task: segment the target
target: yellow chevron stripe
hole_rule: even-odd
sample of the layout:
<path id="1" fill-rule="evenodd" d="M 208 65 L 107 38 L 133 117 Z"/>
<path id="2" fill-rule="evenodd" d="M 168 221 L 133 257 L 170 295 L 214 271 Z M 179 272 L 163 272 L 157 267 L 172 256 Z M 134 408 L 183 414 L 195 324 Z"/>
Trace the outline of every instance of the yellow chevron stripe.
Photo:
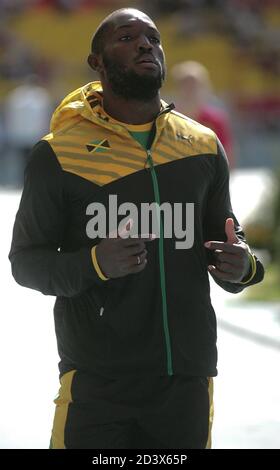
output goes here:
<path id="1" fill-rule="evenodd" d="M 84 159 L 91 162 L 97 160 L 105 162 L 110 158 L 126 161 L 133 163 L 137 163 L 141 164 L 146 158 L 145 152 L 142 152 L 141 156 L 136 156 L 127 152 L 127 149 L 122 148 L 122 150 L 116 150 L 115 147 L 112 154 L 107 148 L 108 153 L 104 152 L 100 155 L 96 155 L 92 156 L 92 155 L 89 151 L 81 152 L 81 146 L 77 146 L 76 148 L 68 146 L 59 146 L 54 147 L 57 154 L 61 154 L 68 155 L 66 156 L 75 160 L 78 158 Z M 77 152 L 76 149 L 80 149 L 80 152 Z"/>
<path id="2" fill-rule="evenodd" d="M 122 155 L 127 156 L 133 160 L 138 159 L 139 161 L 143 159 L 146 155 L 144 150 L 133 145 L 133 141 L 129 146 L 113 142 L 113 148 L 111 149 L 106 148 L 109 154 Z M 90 156 L 91 152 L 88 152 L 84 139 L 81 139 L 81 143 L 75 138 L 75 143 L 69 142 L 64 142 L 57 139 L 55 143 L 50 142 L 55 151 L 56 152 L 60 152 L 67 151 L 74 154 L 76 149 L 80 149 L 79 155 L 83 153 Z M 102 155 L 104 156 L 107 154 L 103 151 Z M 129 152 L 133 149 L 133 153 Z"/>
<path id="3" fill-rule="evenodd" d="M 76 370 L 72 370 L 62 376 L 60 381 L 61 385 L 58 398 L 54 400 L 56 406 L 51 439 L 52 445 L 52 449 L 65 449 L 65 428 L 68 412 L 69 404 L 72 403 L 72 398 L 71 389 L 73 380 Z"/>
<path id="4" fill-rule="evenodd" d="M 122 157 L 110 155 L 103 153 L 101 157 L 101 155 L 95 155 L 93 159 L 86 154 L 85 155 L 77 154 L 70 154 L 70 152 L 65 152 L 61 150 L 61 156 L 57 158 L 68 158 L 74 166 L 76 162 L 83 161 L 88 162 L 88 166 L 91 167 L 94 162 L 102 163 L 105 167 L 109 162 L 112 163 L 117 162 L 115 163 L 119 164 L 123 163 L 125 167 L 136 169 L 136 170 L 141 169 L 144 165 L 145 160 L 143 157 L 140 161 L 136 160 L 136 161 L 129 158 Z"/>
<path id="5" fill-rule="evenodd" d="M 111 162 L 107 162 L 105 165 L 104 162 L 97 162 L 95 161 L 91 162 L 87 162 L 83 160 L 74 160 L 74 159 L 61 156 L 62 157 L 58 157 L 62 167 L 71 167 L 78 170 L 80 168 L 90 170 L 89 172 L 98 170 L 104 173 L 110 172 L 120 175 L 118 176 L 123 176 L 127 174 L 132 173 L 134 169 L 131 168 L 124 165 L 120 165 L 116 163 Z"/>

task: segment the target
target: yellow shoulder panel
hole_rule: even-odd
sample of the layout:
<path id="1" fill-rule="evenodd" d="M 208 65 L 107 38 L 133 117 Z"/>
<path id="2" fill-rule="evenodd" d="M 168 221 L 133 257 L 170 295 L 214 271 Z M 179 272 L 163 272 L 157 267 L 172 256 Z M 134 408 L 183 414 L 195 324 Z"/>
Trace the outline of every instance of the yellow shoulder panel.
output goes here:
<path id="1" fill-rule="evenodd" d="M 204 154 L 217 155 L 217 141 L 216 134 L 210 129 L 176 111 L 172 111 L 169 121 L 169 125 L 171 126 L 174 136 L 178 142 L 185 142 L 185 156 L 198 155 Z"/>
<path id="2" fill-rule="evenodd" d="M 96 126 L 91 122 L 83 120 L 73 126 L 65 130 L 48 134 L 42 139 L 48 141 L 54 152 L 63 170 L 77 175 L 95 183 L 101 186 L 140 170 L 144 168 L 146 155 L 141 150 L 134 147 L 134 141 L 128 146 L 126 141 L 120 136 L 110 133 L 108 129 Z"/>

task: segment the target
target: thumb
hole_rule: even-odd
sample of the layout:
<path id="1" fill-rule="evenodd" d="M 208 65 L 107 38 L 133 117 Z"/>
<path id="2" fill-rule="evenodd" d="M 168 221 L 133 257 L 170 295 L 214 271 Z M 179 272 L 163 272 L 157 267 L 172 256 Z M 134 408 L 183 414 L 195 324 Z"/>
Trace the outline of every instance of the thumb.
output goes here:
<path id="1" fill-rule="evenodd" d="M 126 238 L 128 237 L 133 225 L 133 220 L 134 219 L 130 218 L 128 220 L 121 228 L 118 232 L 118 237 L 122 238 Z"/>
<path id="2" fill-rule="evenodd" d="M 227 218 L 225 224 L 225 230 L 227 238 L 227 242 L 232 244 L 237 243 L 238 243 L 239 240 L 235 232 L 234 221 L 232 218 Z"/>
<path id="3" fill-rule="evenodd" d="M 114 230 L 109 233 L 108 238 L 127 238 L 132 227 L 133 223 L 133 219 L 131 218 L 129 218 L 126 222 L 126 223 L 122 225 L 122 227 L 118 230 L 119 229 Z"/>

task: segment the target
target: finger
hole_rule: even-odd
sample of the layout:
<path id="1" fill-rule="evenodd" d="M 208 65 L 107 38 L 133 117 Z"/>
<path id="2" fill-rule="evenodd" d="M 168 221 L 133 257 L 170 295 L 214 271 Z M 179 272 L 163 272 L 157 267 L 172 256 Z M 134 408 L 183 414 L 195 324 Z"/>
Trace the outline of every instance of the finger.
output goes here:
<path id="1" fill-rule="evenodd" d="M 130 256 L 125 259 L 125 268 L 127 268 L 129 269 L 135 266 L 138 266 L 142 264 L 146 258 L 147 254 L 147 250 L 145 250 L 140 253 L 135 254 Z"/>
<path id="2" fill-rule="evenodd" d="M 216 277 L 221 280 L 225 280 L 232 281 L 233 275 L 232 273 L 227 273 L 220 271 L 217 267 L 213 265 L 209 265 L 208 268 L 209 272 L 215 277 Z"/>
<path id="3" fill-rule="evenodd" d="M 235 231 L 234 221 L 233 218 L 227 218 L 225 224 L 225 230 L 227 237 L 227 242 L 232 244 L 237 243 L 238 243 L 238 238 Z"/>
<path id="4" fill-rule="evenodd" d="M 211 250 L 220 250 L 224 252 L 236 254 L 241 254 L 241 246 L 238 244 L 232 244 L 227 242 L 213 241 L 207 241 L 209 242 L 205 242 L 204 245 L 205 247 Z"/>
<path id="5" fill-rule="evenodd" d="M 226 273 L 230 273 L 234 274 L 236 270 L 236 267 L 231 264 L 223 262 L 218 262 L 220 261 L 216 262 L 216 266 L 215 267 L 221 272 Z"/>
<path id="6" fill-rule="evenodd" d="M 143 259 L 145 260 L 140 264 L 134 264 L 126 268 L 126 274 L 131 274 L 138 273 L 144 270 L 147 264 L 147 259 Z"/>
<path id="7" fill-rule="evenodd" d="M 155 240 L 155 238 L 154 234 L 149 234 L 144 237 L 139 238 L 133 237 L 131 237 L 123 239 L 119 239 L 120 241 L 121 243 L 122 241 L 123 246 L 144 246 L 143 244 L 147 242 L 150 242 Z"/>
<path id="8" fill-rule="evenodd" d="M 140 254 L 136 255 L 131 258 L 133 258 L 134 266 L 135 264 L 139 266 L 140 265 L 145 262 L 147 254 L 147 250 L 144 251 Z"/>
<path id="9" fill-rule="evenodd" d="M 133 220 L 134 219 L 130 218 L 129 219 L 125 225 L 118 231 L 118 237 L 122 238 L 126 238 L 130 236 L 129 235 L 133 225 Z"/>
<path id="10" fill-rule="evenodd" d="M 123 238 L 124 238 L 128 237 L 131 229 L 133 225 L 133 220 L 134 219 L 130 218 L 129 219 L 123 227 L 122 226 L 120 230 L 117 229 L 110 232 L 109 231 L 108 238 L 117 239 L 118 237 Z"/>
<path id="11" fill-rule="evenodd" d="M 240 257 L 238 254 L 234 254 L 230 253 L 222 252 L 215 251 L 216 259 L 218 261 L 221 263 L 225 262 L 234 266 L 240 266 Z"/>
<path id="12" fill-rule="evenodd" d="M 125 257 L 132 256 L 136 256 L 145 253 L 147 254 L 147 251 L 145 247 L 145 245 L 144 243 L 142 249 L 137 250 L 137 246 L 126 247 L 126 250 L 125 248 L 124 253 Z"/>
<path id="13" fill-rule="evenodd" d="M 122 251 L 125 256 L 136 254 L 142 252 L 145 248 L 145 242 L 141 240 L 137 239 L 133 239 L 127 238 L 129 239 L 118 239 L 118 243 L 120 252 Z"/>

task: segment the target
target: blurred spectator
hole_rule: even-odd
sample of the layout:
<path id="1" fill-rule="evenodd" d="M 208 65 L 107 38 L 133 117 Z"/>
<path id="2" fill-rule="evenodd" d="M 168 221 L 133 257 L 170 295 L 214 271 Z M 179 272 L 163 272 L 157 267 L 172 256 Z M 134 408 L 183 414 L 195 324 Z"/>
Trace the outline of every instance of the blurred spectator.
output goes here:
<path id="1" fill-rule="evenodd" d="M 121 2 L 118 0 L 35 0 L 36 6 L 43 7 L 54 8 L 62 13 L 73 12 L 80 10 L 84 8 L 93 8 L 99 6 L 105 8 L 111 5 L 114 5 Z"/>
<path id="2" fill-rule="evenodd" d="M 49 58 L 47 59 L 34 50 L 32 45 L 6 27 L 0 27 L 0 79 L 11 80 L 21 80 L 26 78 L 24 77 L 34 74 L 39 75 L 45 79 L 49 78 L 52 71 L 52 64 Z"/>
<path id="3" fill-rule="evenodd" d="M 1 78 L 10 79 L 21 79 L 25 76 L 31 73 L 34 69 L 35 59 L 28 45 L 21 41 L 16 37 L 12 34 L 7 34 L 2 31 L 0 34 L 0 42 L 3 47 L 3 52 L 0 58 L 0 72 Z"/>
<path id="4" fill-rule="evenodd" d="M 21 0 L 0 0 L 0 11 L 1 19 L 3 19 L 3 17 L 19 13 L 24 9 L 24 2 Z"/>
<path id="5" fill-rule="evenodd" d="M 18 160 L 18 164 L 21 168 L 21 174 L 26 164 L 30 150 L 34 145 L 44 134 L 48 133 L 49 126 L 49 122 L 53 105 L 52 100 L 47 90 L 39 84 L 37 76 L 34 75 L 27 78 L 25 83 L 12 91 L 8 96 L 5 103 L 4 121 L 9 151 L 17 154 Z"/>
<path id="6" fill-rule="evenodd" d="M 206 126 L 210 128 L 215 132 L 225 148 L 231 169 L 234 167 L 233 155 L 232 134 L 227 113 L 211 101 L 212 88 L 208 71 L 202 64 L 192 61 L 187 61 L 176 65 L 172 68 L 172 75 L 176 85 L 177 95 L 177 107 L 182 113 Z"/>
<path id="7" fill-rule="evenodd" d="M 5 172 L 4 168 L 5 164 L 5 135 L 3 121 L 2 113 L 0 112 L 0 184 L 1 186 L 4 182 L 5 184 Z M 0 110 L 1 112 L 1 105 L 2 103 L 0 101 Z"/>

